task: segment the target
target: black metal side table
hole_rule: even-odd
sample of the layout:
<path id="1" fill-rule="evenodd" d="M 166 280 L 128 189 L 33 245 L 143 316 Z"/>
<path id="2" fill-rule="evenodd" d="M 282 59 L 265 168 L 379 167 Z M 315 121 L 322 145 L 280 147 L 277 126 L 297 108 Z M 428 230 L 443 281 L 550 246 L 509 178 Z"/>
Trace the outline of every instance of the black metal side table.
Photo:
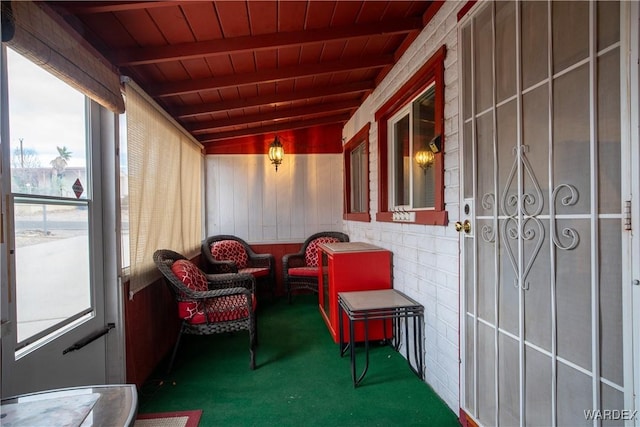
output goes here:
<path id="1" fill-rule="evenodd" d="M 412 371 L 423 380 L 423 329 L 424 307 L 401 292 L 394 289 L 346 292 L 338 292 L 338 303 L 339 336 L 340 354 L 342 358 L 348 347 L 350 352 L 351 370 L 354 388 L 361 382 L 367 372 L 369 364 L 369 353 L 368 322 L 375 319 L 392 320 L 394 332 L 394 347 L 397 352 L 400 345 L 400 338 L 403 322 L 404 326 L 405 347 L 407 354 L 407 361 Z M 356 377 L 355 336 L 355 324 L 358 320 L 364 322 L 365 366 L 360 375 Z M 413 322 L 413 354 L 416 366 L 412 366 L 411 359 L 409 325 L 410 318 Z M 343 312 L 349 320 L 349 342 L 345 344 L 343 326 Z M 404 322 L 399 321 L 405 318 Z"/>

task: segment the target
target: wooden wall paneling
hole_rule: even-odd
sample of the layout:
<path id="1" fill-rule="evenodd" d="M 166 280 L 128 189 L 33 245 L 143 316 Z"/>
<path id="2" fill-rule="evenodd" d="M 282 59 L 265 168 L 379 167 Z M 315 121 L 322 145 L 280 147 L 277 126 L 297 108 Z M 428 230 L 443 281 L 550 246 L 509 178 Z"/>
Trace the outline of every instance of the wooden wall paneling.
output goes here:
<path id="1" fill-rule="evenodd" d="M 343 216 L 344 188 L 343 189 L 344 181 L 344 165 L 342 155 L 332 156 L 333 160 L 332 162 L 331 185 L 332 190 L 331 195 L 331 204 L 332 208 L 331 213 L 332 223 L 334 227 L 341 224 Z"/>
<path id="2" fill-rule="evenodd" d="M 305 204 L 305 235 L 309 235 L 313 233 L 317 227 L 318 221 L 318 189 L 322 182 L 327 177 L 320 177 L 318 174 L 317 160 L 315 156 L 304 156 L 308 166 L 307 173 L 304 181 L 305 185 L 305 195 L 307 198 L 307 204 Z"/>
<path id="3" fill-rule="evenodd" d="M 125 335 L 126 349 L 126 382 L 134 384 L 140 389 L 157 367 L 170 352 L 174 346 L 180 327 L 180 323 L 177 313 L 177 305 L 169 289 L 162 279 L 136 293 L 133 299 L 125 298 L 123 302 L 126 321 Z M 124 295 L 129 295 L 129 283 L 127 280 Z"/>
<path id="4" fill-rule="evenodd" d="M 269 162 L 264 159 L 265 156 L 248 156 L 247 181 L 248 207 L 247 211 L 249 216 L 248 227 L 248 241 L 253 242 L 260 241 L 264 241 L 263 236 L 263 208 L 264 204 L 263 195 L 264 176 L 268 171 Z"/>
<path id="5" fill-rule="evenodd" d="M 336 208 L 334 201 L 334 197 L 335 189 L 333 185 L 334 179 L 335 168 L 332 161 L 335 156 L 325 155 L 317 155 L 318 167 L 318 222 L 321 227 L 325 228 L 327 227 L 332 228 L 334 224 L 334 217 L 333 212 Z"/>
<path id="6" fill-rule="evenodd" d="M 205 174 L 206 178 L 205 183 L 205 208 L 206 226 L 205 230 L 207 235 L 213 235 L 217 234 L 219 217 L 219 198 L 220 198 L 218 182 L 220 181 L 218 177 L 220 168 L 219 163 L 221 162 L 219 157 L 208 156 L 205 163 L 206 165 L 206 170 Z"/>
<path id="7" fill-rule="evenodd" d="M 244 239 L 248 239 L 249 233 L 249 223 L 255 219 L 250 214 L 250 198 L 248 194 L 249 180 L 251 177 L 251 156 L 234 156 L 233 161 L 233 168 L 232 172 L 233 180 L 233 211 L 233 232 L 231 234 L 242 237 Z"/>
<path id="8" fill-rule="evenodd" d="M 308 203 L 305 187 L 305 180 L 308 174 L 308 170 L 306 166 L 306 158 L 309 156 L 300 155 L 292 156 L 291 179 L 290 185 L 291 189 L 293 203 L 292 207 L 290 232 L 291 240 L 297 240 L 302 241 L 306 238 L 305 233 L 305 224 L 306 222 L 305 207 Z"/>
<path id="9" fill-rule="evenodd" d="M 276 193 L 277 203 L 277 215 L 276 219 L 277 229 L 277 240 L 282 241 L 287 241 L 291 239 L 291 211 L 294 204 L 293 195 L 291 189 L 291 168 L 289 162 L 287 164 L 283 164 L 275 175 L 276 175 L 276 183 L 277 189 Z"/>
<path id="10" fill-rule="evenodd" d="M 275 170 L 275 166 L 271 165 L 265 155 L 265 160 L 268 164 L 265 173 L 263 183 L 263 207 L 261 213 L 263 216 L 263 241 L 277 241 L 277 203 L 278 191 L 282 191 L 277 188 L 277 173 Z"/>
<path id="11" fill-rule="evenodd" d="M 300 242 L 313 233 L 324 230 L 340 230 L 342 223 L 342 157 L 338 154 L 304 155 L 289 155 L 277 172 L 265 155 L 231 155 L 207 156 L 207 213 L 207 235 L 222 234 L 235 234 L 251 243 L 272 242 Z"/>
<path id="12" fill-rule="evenodd" d="M 217 184 L 220 192 L 220 198 L 215 202 L 218 206 L 219 217 L 218 218 L 219 230 L 217 234 L 235 234 L 235 219 L 233 210 L 234 206 L 234 177 L 235 175 L 233 170 L 235 162 L 234 156 L 225 156 L 220 159 L 219 165 L 220 165 Z"/>

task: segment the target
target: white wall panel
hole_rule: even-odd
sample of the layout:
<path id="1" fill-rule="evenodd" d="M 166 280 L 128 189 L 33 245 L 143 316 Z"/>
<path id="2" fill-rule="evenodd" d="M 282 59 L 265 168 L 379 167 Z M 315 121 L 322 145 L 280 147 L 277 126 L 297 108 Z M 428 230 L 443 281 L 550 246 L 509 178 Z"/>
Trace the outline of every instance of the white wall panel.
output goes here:
<path id="1" fill-rule="evenodd" d="M 301 242 L 311 234 L 320 231 L 342 231 L 342 183 L 343 171 L 341 154 L 320 154 L 316 155 L 287 155 L 277 171 L 264 155 L 209 155 L 206 159 L 206 201 L 207 235 L 224 234 L 234 234 L 252 243 L 285 242 Z"/>
<path id="2" fill-rule="evenodd" d="M 307 196 L 310 192 L 306 191 L 307 186 L 299 183 L 304 183 L 308 170 L 304 165 L 308 156 L 294 156 L 290 169 L 290 191 L 292 198 L 296 203 L 296 209 L 292 209 L 291 215 L 290 232 L 290 238 L 295 241 L 301 241 L 305 239 L 307 235 L 305 229 L 305 225 L 307 218 L 305 210 L 308 203 Z"/>
<path id="3" fill-rule="evenodd" d="M 277 215 L 276 219 L 277 235 L 277 240 L 282 241 L 287 241 L 291 240 L 291 227 L 292 209 L 296 208 L 296 200 L 290 190 L 292 181 L 292 171 L 289 168 L 283 167 L 275 174 L 276 190 L 276 211 Z M 304 198 L 304 193 L 302 197 Z"/>
<path id="4" fill-rule="evenodd" d="M 247 189 L 248 201 L 247 199 L 248 212 L 261 212 L 263 208 L 263 202 L 264 198 L 263 189 L 263 176 L 266 166 L 262 159 L 253 157 L 247 160 Z M 263 230 L 264 222 L 263 215 L 254 215 L 252 221 L 248 221 L 248 241 L 253 241 L 260 240 L 263 235 Z"/>

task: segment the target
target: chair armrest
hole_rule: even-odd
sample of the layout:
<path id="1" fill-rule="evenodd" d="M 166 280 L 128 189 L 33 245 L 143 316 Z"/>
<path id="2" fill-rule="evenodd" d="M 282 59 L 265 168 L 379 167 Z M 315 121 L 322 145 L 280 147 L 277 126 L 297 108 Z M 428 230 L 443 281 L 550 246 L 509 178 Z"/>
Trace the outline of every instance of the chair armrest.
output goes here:
<path id="1" fill-rule="evenodd" d="M 250 274 L 242 273 L 230 273 L 228 274 L 219 274 L 207 275 L 208 284 L 209 290 L 221 290 L 231 288 L 237 288 L 242 287 L 251 293 L 255 293 L 256 281 L 254 277 Z"/>
<path id="2" fill-rule="evenodd" d="M 304 267 L 306 264 L 304 253 L 297 253 L 293 254 L 288 254 L 284 255 L 282 259 L 283 263 L 283 269 L 285 272 L 290 268 L 300 267 Z"/>
<path id="3" fill-rule="evenodd" d="M 253 256 L 249 256 L 249 267 L 265 267 L 270 268 L 275 265 L 275 259 L 273 255 L 269 254 L 254 254 Z"/>
<path id="4" fill-rule="evenodd" d="M 237 265 L 232 261 L 228 261 L 206 260 L 203 264 L 204 269 L 206 274 L 220 274 L 237 273 L 238 271 Z"/>
<path id="5" fill-rule="evenodd" d="M 238 286 L 240 287 L 234 287 L 215 289 L 211 289 L 207 291 L 194 291 L 194 295 L 192 298 L 195 300 L 201 300 L 220 297 L 224 296 L 235 295 L 251 295 L 252 293 L 248 288 Z"/>

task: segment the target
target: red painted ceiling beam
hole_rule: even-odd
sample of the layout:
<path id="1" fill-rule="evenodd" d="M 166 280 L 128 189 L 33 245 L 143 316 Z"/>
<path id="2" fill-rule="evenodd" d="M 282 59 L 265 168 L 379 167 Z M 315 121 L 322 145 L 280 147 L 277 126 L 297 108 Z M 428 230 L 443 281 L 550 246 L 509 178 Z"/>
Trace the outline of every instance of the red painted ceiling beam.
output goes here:
<path id="1" fill-rule="evenodd" d="M 271 111 L 252 115 L 242 116 L 219 120 L 214 120 L 203 122 L 198 122 L 184 127 L 194 134 L 201 134 L 226 127 L 235 126 L 246 124 L 301 117 L 330 112 L 335 112 L 347 110 L 354 111 L 360 106 L 360 99 L 354 99 L 345 101 L 312 105 L 304 107 L 296 107 Z"/>
<path id="2" fill-rule="evenodd" d="M 188 3 L 188 1 L 107 1 L 95 2 L 73 1 L 58 2 L 58 9 L 61 14 L 83 15 L 92 14 L 128 11 L 164 7 L 174 7 L 179 6 L 184 3 Z"/>
<path id="3" fill-rule="evenodd" d="M 281 104 L 302 99 L 310 99 L 326 97 L 334 95 L 342 95 L 346 94 L 372 91 L 375 87 L 374 81 L 365 81 L 336 85 L 331 85 L 292 92 L 279 93 L 234 100 L 224 100 L 219 102 L 196 105 L 188 105 L 172 109 L 173 117 L 183 118 L 213 113 L 266 105 L 277 106 Z"/>
<path id="4" fill-rule="evenodd" d="M 172 96 L 208 90 L 213 90 L 230 87 L 280 81 L 300 77 L 304 77 L 363 69 L 379 68 L 393 64 L 394 60 L 392 54 L 369 58 L 359 58 L 316 64 L 308 64 L 278 69 L 273 69 L 250 73 L 239 74 L 200 79 L 194 79 L 162 83 L 145 88 L 152 97 L 161 97 Z"/>
<path id="5" fill-rule="evenodd" d="M 341 113 L 341 114 L 306 120 L 297 121 L 258 127 L 222 132 L 208 134 L 198 137 L 198 141 L 204 144 L 219 140 L 239 137 L 243 136 L 258 135 L 285 130 L 305 128 L 319 125 L 323 125 L 337 123 L 345 123 L 350 117 L 351 113 Z"/>
<path id="6" fill-rule="evenodd" d="M 299 46 L 336 40 L 343 40 L 355 38 L 408 33 L 422 28 L 422 17 L 338 27 L 332 27 L 312 30 L 264 34 L 257 36 L 245 36 L 232 38 L 180 44 L 157 47 L 152 46 L 112 51 L 106 54 L 119 66 L 129 66 L 190 59 L 246 52 L 253 52 L 292 46 Z"/>

